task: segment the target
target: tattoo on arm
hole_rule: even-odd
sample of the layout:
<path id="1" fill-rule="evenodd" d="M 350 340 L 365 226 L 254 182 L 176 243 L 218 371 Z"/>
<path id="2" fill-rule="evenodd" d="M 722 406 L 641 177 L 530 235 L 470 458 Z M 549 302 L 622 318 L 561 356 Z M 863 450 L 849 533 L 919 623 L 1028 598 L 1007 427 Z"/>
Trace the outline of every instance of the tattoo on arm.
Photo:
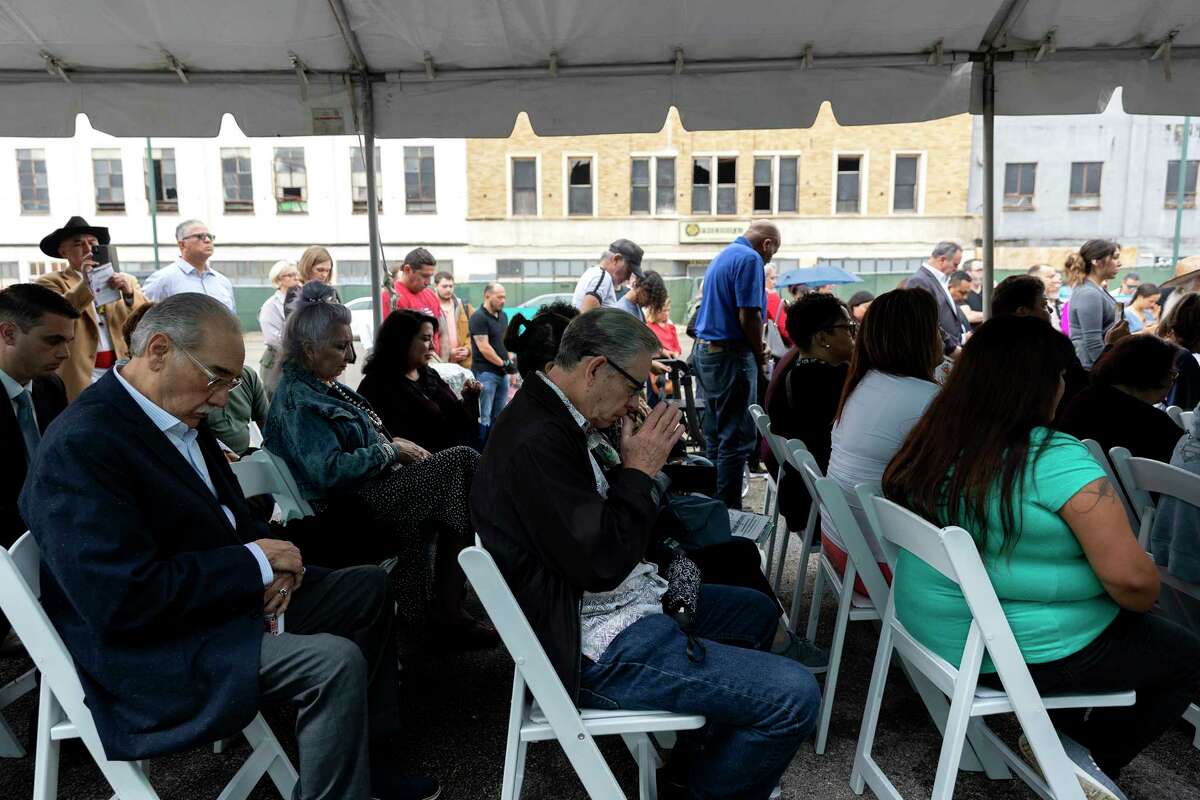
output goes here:
<path id="1" fill-rule="evenodd" d="M 1072 512 L 1082 514 L 1090 513 L 1100 504 L 1117 498 L 1116 490 L 1110 480 L 1104 478 L 1087 485 L 1077 493 L 1067 502 Z"/>

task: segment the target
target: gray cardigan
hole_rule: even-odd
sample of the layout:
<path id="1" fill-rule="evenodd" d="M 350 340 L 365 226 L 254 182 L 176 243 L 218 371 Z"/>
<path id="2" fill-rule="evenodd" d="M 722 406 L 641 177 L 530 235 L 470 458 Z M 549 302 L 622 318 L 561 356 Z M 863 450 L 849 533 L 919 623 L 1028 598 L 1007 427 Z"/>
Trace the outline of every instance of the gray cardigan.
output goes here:
<path id="1" fill-rule="evenodd" d="M 1086 280 L 1072 291 L 1069 302 L 1070 338 L 1080 361 L 1084 368 L 1090 369 L 1104 350 L 1104 334 L 1116 321 L 1116 300 L 1092 280 Z"/>

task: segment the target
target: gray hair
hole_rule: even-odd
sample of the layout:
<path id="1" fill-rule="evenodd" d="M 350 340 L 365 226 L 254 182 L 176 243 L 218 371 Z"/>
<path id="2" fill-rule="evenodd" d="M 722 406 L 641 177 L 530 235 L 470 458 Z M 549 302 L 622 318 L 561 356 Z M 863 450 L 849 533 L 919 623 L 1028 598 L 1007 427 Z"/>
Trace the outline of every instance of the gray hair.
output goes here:
<path id="1" fill-rule="evenodd" d="M 239 319 L 221 302 L 203 293 L 180 293 L 169 297 L 153 305 L 137 324 L 131 336 L 130 347 L 132 355 L 136 357 L 144 355 L 150 340 L 156 333 L 164 334 L 178 347 L 188 350 L 198 349 L 206 337 L 206 324 L 215 321 L 241 334 Z"/>
<path id="2" fill-rule="evenodd" d="M 207 226 L 203 221 L 196 219 L 190 219 L 182 222 L 175 228 L 176 242 L 182 241 L 187 234 L 190 228 L 198 226 Z"/>
<path id="3" fill-rule="evenodd" d="M 931 259 L 946 258 L 953 258 L 955 254 L 962 251 L 962 247 L 957 242 L 946 240 L 938 243 L 934 248 L 931 255 Z"/>
<path id="4" fill-rule="evenodd" d="M 656 354 L 661 351 L 661 345 L 654 333 L 634 316 L 617 308 L 601 307 L 580 315 L 574 319 L 563 334 L 555 360 L 555 365 L 565 370 L 573 369 L 583 358 L 590 356 L 603 356 L 623 367 L 627 367 L 634 359 L 643 354 Z"/>
<path id="5" fill-rule="evenodd" d="M 286 321 L 282 337 L 283 363 L 294 362 L 304 366 L 309 366 L 308 349 L 315 349 L 329 342 L 332 338 L 332 328 L 336 325 L 350 325 L 352 320 L 351 311 L 344 305 L 327 302 L 316 302 L 303 305 L 293 312 Z"/>

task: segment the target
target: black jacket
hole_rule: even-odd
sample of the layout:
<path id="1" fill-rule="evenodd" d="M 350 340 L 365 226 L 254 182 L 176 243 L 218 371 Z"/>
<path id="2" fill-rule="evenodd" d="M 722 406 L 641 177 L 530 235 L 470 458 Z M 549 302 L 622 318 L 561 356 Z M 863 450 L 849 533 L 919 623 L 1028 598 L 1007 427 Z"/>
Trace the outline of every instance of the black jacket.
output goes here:
<path id="1" fill-rule="evenodd" d="M 1169 462 L 1177 443 L 1184 433 L 1166 413 L 1155 407 L 1114 387 L 1102 384 L 1093 384 L 1079 393 L 1060 414 L 1057 428 L 1079 439 L 1095 439 L 1106 453 L 1114 447 L 1126 447 L 1133 456 Z"/>
<path id="2" fill-rule="evenodd" d="M 458 397 L 432 367 L 425 366 L 420 371 L 418 380 L 414 382 L 400 371 L 375 370 L 365 376 L 358 386 L 358 393 L 368 400 L 391 435 L 408 439 L 433 453 L 455 446 L 465 445 L 478 449 L 479 420 L 479 395 Z"/>
<path id="3" fill-rule="evenodd" d="M 210 433 L 200 430 L 198 442 L 217 494 L 213 495 L 186 460 L 142 410 L 110 371 L 61 414 L 42 441 L 19 505 L 41 550 L 42 604 L 72 656 L 107 757 L 117 760 L 143 759 L 232 736 L 253 719 L 259 702 L 259 664 L 263 630 L 263 586 L 257 561 L 242 543 L 269 536 L 266 527 L 253 518 L 229 465 Z M 229 507 L 237 525 L 231 525 L 220 505 Z"/>
<path id="4" fill-rule="evenodd" d="M 950 355 L 962 345 L 963 329 L 970 330 L 969 324 L 959 307 L 951 301 L 945 290 L 938 281 L 923 265 L 906 282 L 906 288 L 920 288 L 930 293 L 938 304 L 939 326 L 942 332 L 944 351 L 946 355 Z"/>
<path id="5" fill-rule="evenodd" d="M 584 592 L 610 591 L 620 585 L 646 552 L 657 513 L 650 476 L 633 469 L 617 468 L 606 474 L 610 485 L 607 500 L 597 492 L 585 435 L 558 396 L 539 376 L 531 376 L 500 416 L 492 430 L 473 482 L 470 501 L 472 521 L 485 547 L 490 552 L 568 692 L 575 698 L 579 687 L 581 621 L 580 604 Z"/>
<path id="6" fill-rule="evenodd" d="M 26 531 L 28 527 L 22 519 L 17 505 L 18 497 L 25 482 L 27 471 L 27 462 L 24 439 L 18 426 L 11 403 L 4 394 L 0 406 L 0 452 L 5 454 L 0 463 L 0 513 L 0 546 L 9 547 Z M 38 427 L 44 435 L 49 425 L 67 406 L 67 398 L 63 382 L 59 376 L 51 375 L 43 378 L 35 378 L 32 385 L 32 399 Z"/>

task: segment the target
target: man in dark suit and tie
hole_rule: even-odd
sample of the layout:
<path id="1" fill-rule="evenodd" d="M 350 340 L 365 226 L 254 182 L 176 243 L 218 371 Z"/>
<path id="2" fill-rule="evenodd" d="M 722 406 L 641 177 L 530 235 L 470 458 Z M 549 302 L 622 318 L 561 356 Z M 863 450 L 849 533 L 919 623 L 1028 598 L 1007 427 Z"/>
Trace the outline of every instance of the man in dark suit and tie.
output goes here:
<path id="1" fill-rule="evenodd" d="M 942 241 L 936 245 L 930 257 L 905 284 L 907 288 L 920 288 L 932 294 L 937 302 L 939 313 L 939 326 L 942 332 L 945 356 L 956 358 L 963 341 L 963 316 L 958 304 L 951 296 L 948 284 L 950 276 L 957 271 L 963 255 L 962 247 L 953 241 Z"/>
<path id="2" fill-rule="evenodd" d="M 42 434 L 67 405 L 65 386 L 55 372 L 68 356 L 79 313 L 66 300 L 49 289 L 31 284 L 19 284 L 0 291 L 0 378 L 6 402 L 0 404 L 0 451 L 6 455 L 0 461 L 0 546 L 10 547 L 27 528 L 17 508 L 17 500 L 38 447 Z M 0 640 L 4 639 L 9 629 L 8 621 L 0 613 Z"/>
<path id="3" fill-rule="evenodd" d="M 211 434 L 198 427 L 210 410 L 224 406 L 242 371 L 245 352 L 238 320 L 221 302 L 202 294 L 182 293 L 161 301 L 144 316 L 132 334 L 131 361 L 112 370 L 79 396 L 45 435 L 19 506 L 41 548 L 43 605 L 72 655 L 108 758 L 125 760 L 153 757 L 232 736 L 249 723 L 262 703 L 293 701 L 299 706 L 297 725 L 301 800 L 431 800 L 441 793 L 436 781 L 392 772 L 399 722 L 398 671 L 391 633 L 393 603 L 384 571 L 371 565 L 333 572 L 303 564 L 300 552 L 289 542 L 269 538 L 268 529 L 252 516 L 229 465 Z M 279 630 L 264 629 L 273 618 Z"/>

